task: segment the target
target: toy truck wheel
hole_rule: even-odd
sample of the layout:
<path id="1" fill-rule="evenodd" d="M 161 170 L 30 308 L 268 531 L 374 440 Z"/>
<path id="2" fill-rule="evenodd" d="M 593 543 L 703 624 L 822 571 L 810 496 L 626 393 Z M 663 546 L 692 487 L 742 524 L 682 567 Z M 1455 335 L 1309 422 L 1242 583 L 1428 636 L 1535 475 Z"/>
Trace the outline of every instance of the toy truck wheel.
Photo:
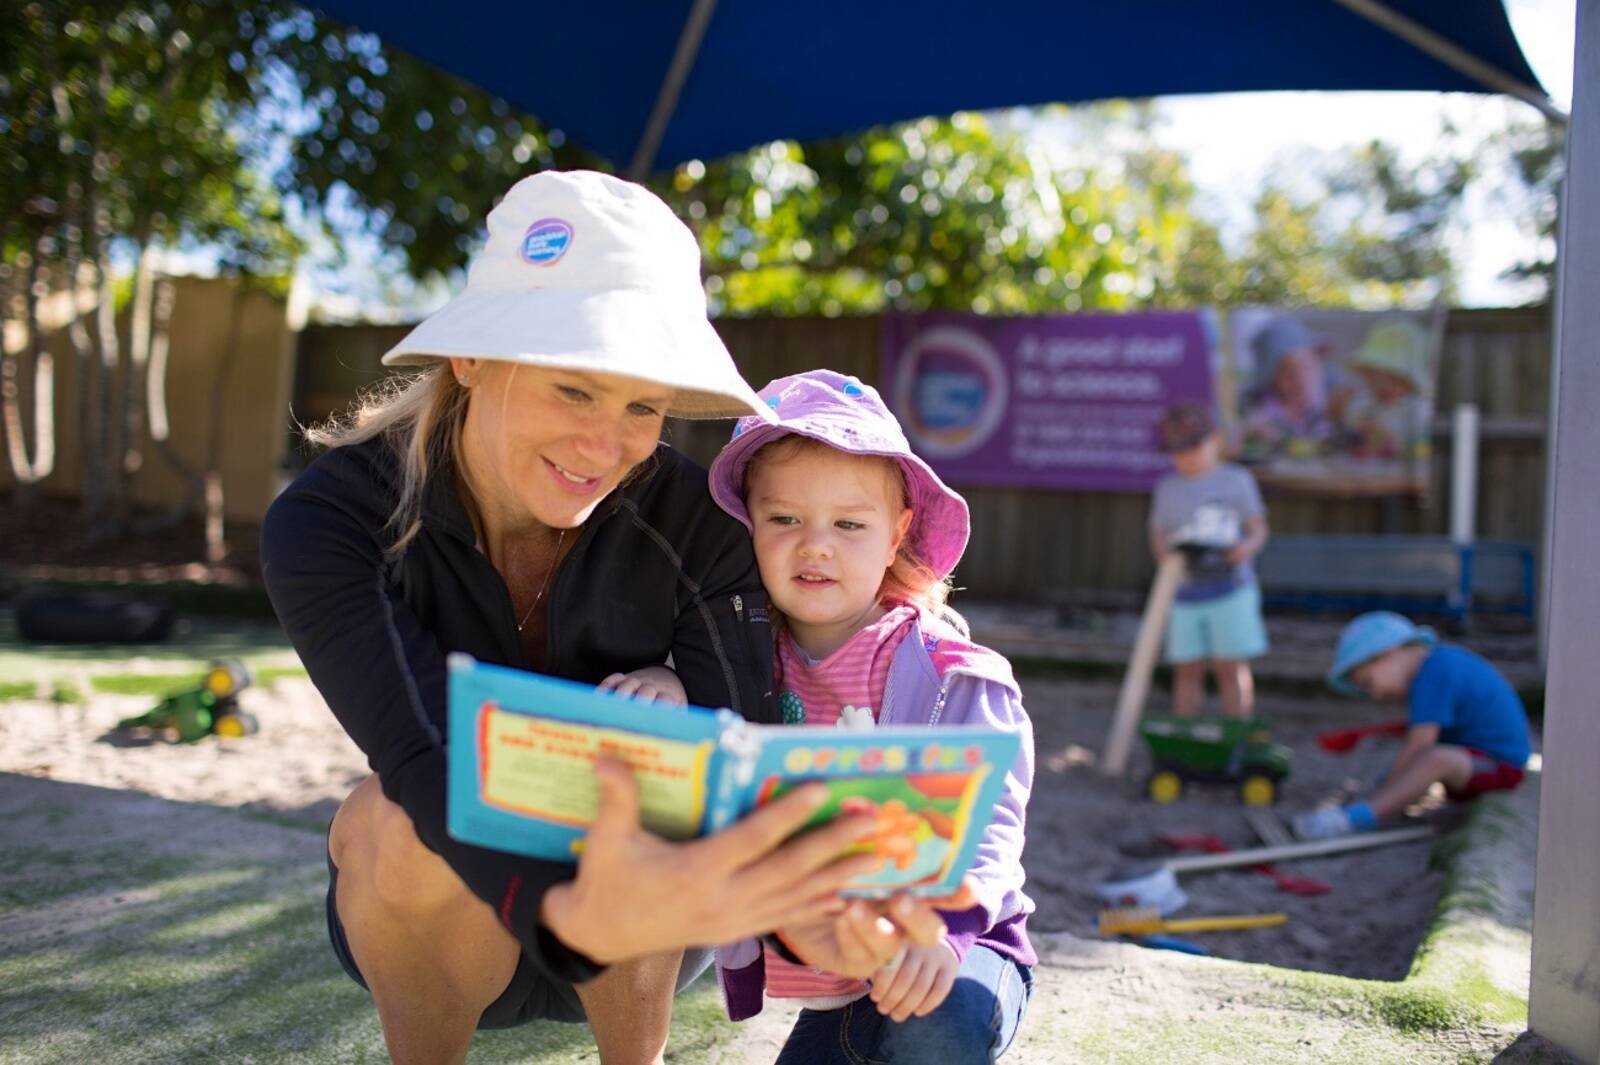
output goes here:
<path id="1" fill-rule="evenodd" d="M 230 738 L 239 738 L 259 732 L 259 722 L 254 715 L 242 712 L 223 715 L 216 720 L 213 731 L 219 736 Z"/>
<path id="2" fill-rule="evenodd" d="M 1246 806 L 1269 806 L 1277 800 L 1277 790 L 1276 783 L 1271 777 L 1258 774 L 1252 774 L 1244 778 L 1240 785 L 1240 798 Z"/>
<path id="3" fill-rule="evenodd" d="M 204 687 L 214 696 L 219 699 L 231 698 L 249 685 L 249 676 L 243 665 L 233 660 L 222 660 L 212 664 L 204 679 Z"/>
<path id="4" fill-rule="evenodd" d="M 1149 777 L 1146 786 L 1146 793 L 1152 801 L 1163 804 L 1174 802 L 1182 795 L 1184 784 L 1182 777 L 1176 772 L 1169 770 L 1158 770 Z"/>

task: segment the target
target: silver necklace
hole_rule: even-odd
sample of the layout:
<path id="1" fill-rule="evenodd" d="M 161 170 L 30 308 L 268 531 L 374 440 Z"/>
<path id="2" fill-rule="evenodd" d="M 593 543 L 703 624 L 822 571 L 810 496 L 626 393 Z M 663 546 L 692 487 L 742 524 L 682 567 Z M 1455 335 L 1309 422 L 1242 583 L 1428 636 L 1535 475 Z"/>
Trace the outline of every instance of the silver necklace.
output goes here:
<path id="1" fill-rule="evenodd" d="M 532 603 L 517 626 L 517 630 L 520 635 L 533 614 L 537 608 L 549 585 L 555 569 L 559 563 L 561 550 L 566 530 L 562 529 L 559 533 L 556 549 L 552 560 L 546 572 L 541 586 Z"/>

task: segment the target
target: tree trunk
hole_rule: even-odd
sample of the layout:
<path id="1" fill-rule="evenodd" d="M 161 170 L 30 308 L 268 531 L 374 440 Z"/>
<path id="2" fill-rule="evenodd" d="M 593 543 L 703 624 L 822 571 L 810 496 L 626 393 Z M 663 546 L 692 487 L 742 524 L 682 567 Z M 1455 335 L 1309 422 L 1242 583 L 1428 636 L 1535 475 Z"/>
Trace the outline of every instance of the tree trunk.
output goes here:
<path id="1" fill-rule="evenodd" d="M 170 321 L 175 298 L 175 288 L 169 280 L 164 279 L 153 287 L 154 293 L 145 403 L 150 437 L 159 456 L 178 473 L 186 485 L 181 500 L 160 517 L 137 526 L 139 532 L 148 532 L 170 527 L 193 513 L 197 503 L 208 490 L 206 480 L 201 471 L 185 460 L 171 444 L 165 389 L 170 338 Z"/>
<path id="2" fill-rule="evenodd" d="M 138 251 L 133 282 L 133 297 L 130 312 L 127 356 L 121 361 L 117 411 L 114 424 L 120 428 L 115 447 L 108 456 L 117 469 L 122 491 L 115 514 L 119 527 L 129 528 L 132 505 L 132 479 L 142 465 L 144 374 L 149 359 L 156 259 L 157 251 L 146 239 L 139 239 L 135 245 Z"/>
<path id="3" fill-rule="evenodd" d="M 205 463 L 206 507 L 206 559 L 211 564 L 221 563 L 227 552 L 224 530 L 224 486 L 220 468 L 224 420 L 224 407 L 227 383 L 238 357 L 247 292 L 244 278 L 240 278 L 232 302 L 227 345 L 213 380 L 210 401 L 210 422 Z"/>
<path id="4" fill-rule="evenodd" d="M 71 315 L 67 330 L 76 369 L 77 396 L 76 409 L 79 447 L 80 501 L 83 512 L 87 514 L 91 492 L 98 490 L 98 478 L 91 486 L 90 467 L 92 414 L 94 409 L 92 388 L 95 358 L 91 337 L 81 307 L 84 250 L 89 221 L 86 216 L 83 187 L 74 181 L 69 190 L 62 240 L 64 272 L 71 299 Z"/>
<path id="5" fill-rule="evenodd" d="M 27 334 L 26 348 L 14 354 L 0 351 L 0 409 L 3 413 L 8 459 L 17 487 L 18 503 L 25 507 L 32 505 L 36 485 L 54 469 L 53 387 L 53 358 L 43 345 L 36 311 L 42 287 L 39 253 L 41 241 L 36 241 L 29 250 L 23 291 L 24 321 Z M 33 408 L 31 433 L 26 412 L 29 405 Z"/>
<path id="6" fill-rule="evenodd" d="M 113 399 L 111 387 L 121 356 L 115 318 L 115 299 L 109 250 L 109 213 L 104 204 L 97 203 L 94 212 L 94 251 L 98 292 L 96 311 L 95 348 L 98 355 L 94 376 L 95 410 L 89 460 L 97 473 L 97 493 L 88 509 L 95 522 L 90 534 L 93 539 L 105 538 L 113 533 L 123 488 L 119 465 L 112 458 L 120 453 L 120 437 L 112 418 Z"/>

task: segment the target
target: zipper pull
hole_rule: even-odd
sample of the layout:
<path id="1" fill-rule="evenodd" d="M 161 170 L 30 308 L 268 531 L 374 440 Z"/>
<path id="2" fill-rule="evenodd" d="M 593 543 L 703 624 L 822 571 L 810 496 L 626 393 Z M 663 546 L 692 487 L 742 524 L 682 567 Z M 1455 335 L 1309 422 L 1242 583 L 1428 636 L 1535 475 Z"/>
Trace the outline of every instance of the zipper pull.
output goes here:
<path id="1" fill-rule="evenodd" d="M 735 593 L 732 597 L 732 603 L 737 617 L 742 621 L 744 614 L 742 595 Z"/>

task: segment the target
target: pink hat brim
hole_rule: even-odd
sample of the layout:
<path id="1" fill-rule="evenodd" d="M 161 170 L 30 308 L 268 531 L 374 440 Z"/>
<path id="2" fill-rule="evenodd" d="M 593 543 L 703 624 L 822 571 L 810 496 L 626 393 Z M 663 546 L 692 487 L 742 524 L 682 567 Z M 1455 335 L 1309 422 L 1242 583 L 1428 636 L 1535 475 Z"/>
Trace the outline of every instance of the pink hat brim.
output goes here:
<path id="1" fill-rule="evenodd" d="M 718 455 L 710 467 L 710 489 L 715 503 L 753 532 L 753 525 L 743 498 L 745 470 L 759 448 L 786 435 L 805 436 L 847 453 L 889 458 L 898 462 L 904 472 L 913 519 L 907 538 L 909 550 L 941 580 L 949 576 L 964 553 L 970 534 L 970 516 L 967 502 L 945 484 L 923 460 L 912 452 L 848 446 L 836 435 L 828 435 L 789 424 L 758 424 L 734 436 Z"/>

